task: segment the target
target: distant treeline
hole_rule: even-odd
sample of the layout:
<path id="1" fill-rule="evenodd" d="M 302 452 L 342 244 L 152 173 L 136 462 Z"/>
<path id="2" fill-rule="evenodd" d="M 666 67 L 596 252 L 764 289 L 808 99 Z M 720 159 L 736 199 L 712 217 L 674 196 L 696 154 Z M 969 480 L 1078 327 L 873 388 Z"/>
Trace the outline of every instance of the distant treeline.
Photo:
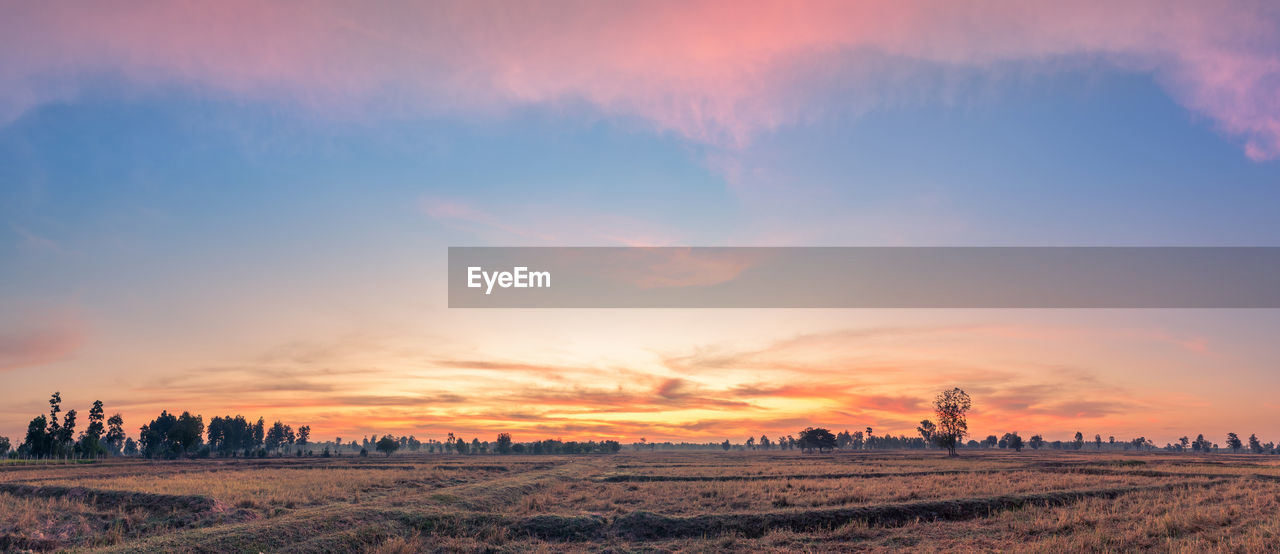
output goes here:
<path id="1" fill-rule="evenodd" d="M 576 454 L 615 453 L 621 450 L 621 444 L 614 440 L 578 441 L 545 440 L 519 443 L 512 441 L 509 433 L 499 433 L 495 441 L 466 440 L 450 432 L 446 441 L 429 440 L 424 443 L 412 435 L 398 437 L 388 434 L 344 443 L 341 436 L 330 442 L 313 443 L 309 424 L 295 428 L 278 420 L 269 426 L 261 416 L 254 421 L 242 416 L 215 416 L 206 423 L 203 417 L 184 411 L 179 416 L 166 411 L 139 428 L 138 441 L 126 436 L 123 419 L 118 413 L 104 420 L 103 402 L 95 401 L 89 413 L 89 424 L 82 433 L 76 434 L 77 410 L 62 411 L 60 394 L 55 392 L 49 400 L 50 413 L 32 418 L 23 442 L 14 449 L 8 437 L 0 437 L 0 456 L 30 459 L 88 459 L 109 456 L 140 456 L 150 458 L 209 457 L 334 456 L 349 452 L 365 456 L 375 451 L 388 456 L 398 451 L 469 454 Z"/>
<path id="2" fill-rule="evenodd" d="M 1243 440 L 1235 433 L 1228 433 L 1223 447 L 1209 441 L 1201 434 L 1194 439 L 1184 436 L 1177 442 L 1158 447 L 1153 441 L 1144 437 L 1118 441 L 1113 435 L 1104 440 L 1100 435 L 1095 435 L 1092 440 L 1086 440 L 1081 432 L 1077 432 L 1074 439 L 1047 441 L 1040 435 L 1034 435 L 1025 440 L 1016 432 L 1009 432 L 1000 437 L 989 435 L 982 440 L 970 440 L 956 447 L 971 449 L 1009 449 L 1020 451 L 1024 448 L 1054 450 L 1117 451 L 1154 451 L 1212 453 L 1225 451 L 1280 455 L 1280 446 L 1273 442 L 1264 443 L 1254 434 Z M 923 437 L 895 436 L 891 435 L 875 436 L 868 427 L 865 434 L 861 431 L 836 433 L 833 446 L 821 441 L 813 443 L 836 450 L 937 449 L 937 444 Z M 691 449 L 756 450 L 775 450 L 807 449 L 805 438 L 807 430 L 799 433 L 801 440 L 788 435 L 771 442 L 768 436 L 750 437 L 739 443 L 732 443 L 728 440 L 718 443 L 651 443 L 642 441 L 631 445 L 635 450 L 652 449 L 672 450 Z M 820 428 L 816 431 L 831 432 Z"/>
<path id="3" fill-rule="evenodd" d="M 0 456 L 34 459 L 96 458 L 106 456 L 141 456 L 151 458 L 205 457 L 338 456 L 348 453 L 366 456 L 374 451 L 389 456 L 398 451 L 468 454 L 607 454 L 621 451 L 619 441 L 562 441 L 557 439 L 515 443 L 509 433 L 499 433 L 494 441 L 468 440 L 450 433 L 444 441 L 429 439 L 424 442 L 413 436 L 375 435 L 345 442 L 340 436 L 333 441 L 313 443 L 309 424 L 295 428 L 278 420 L 269 426 L 261 416 L 253 421 L 241 415 L 213 417 L 207 424 L 202 416 L 184 412 L 177 416 L 166 411 L 139 428 L 138 441 L 126 436 L 120 413 L 106 419 L 102 401 L 95 401 L 89 411 L 87 428 L 76 435 L 77 410 L 62 411 L 60 393 L 52 393 L 49 414 L 37 416 L 30 421 L 24 441 L 14 449 L 8 437 L 0 437 Z M 1038 434 L 1024 440 L 1016 431 L 963 442 L 968 430 L 963 416 L 969 405 L 968 396 L 958 389 L 941 393 L 935 403 L 940 424 L 923 419 L 917 429 L 919 436 L 874 435 L 872 428 L 834 433 L 824 428 L 809 428 L 771 440 L 766 434 L 737 443 L 650 442 L 643 438 L 631 445 L 634 450 L 792 450 L 813 451 L 947 448 L 953 455 L 956 448 L 1084 450 L 1157 450 L 1156 444 L 1144 437 L 1121 441 L 1096 435 L 1089 441 L 1078 431 L 1072 440 L 1047 441 Z M 1275 442 L 1261 442 L 1254 434 L 1243 440 L 1235 433 L 1228 433 L 1223 448 L 1199 435 L 1193 440 L 1186 436 L 1161 448 L 1167 451 L 1216 452 L 1223 451 L 1280 454 Z"/>

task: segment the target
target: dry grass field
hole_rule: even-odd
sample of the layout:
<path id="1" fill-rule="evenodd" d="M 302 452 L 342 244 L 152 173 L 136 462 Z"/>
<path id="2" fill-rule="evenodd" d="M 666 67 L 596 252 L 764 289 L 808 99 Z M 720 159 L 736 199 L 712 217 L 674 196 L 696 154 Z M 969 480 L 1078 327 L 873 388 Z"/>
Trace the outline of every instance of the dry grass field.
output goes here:
<path id="1" fill-rule="evenodd" d="M 0 464 L 0 551 L 368 551 L 372 552 L 459 551 L 874 551 L 906 548 L 972 550 L 1098 551 L 1115 550 L 1272 552 L 1280 540 L 1280 460 L 1268 456 L 972 451 L 955 460 L 936 452 L 843 452 L 815 455 L 775 452 L 647 452 L 600 456 L 416 456 L 155 462 L 122 460 L 63 465 Z"/>

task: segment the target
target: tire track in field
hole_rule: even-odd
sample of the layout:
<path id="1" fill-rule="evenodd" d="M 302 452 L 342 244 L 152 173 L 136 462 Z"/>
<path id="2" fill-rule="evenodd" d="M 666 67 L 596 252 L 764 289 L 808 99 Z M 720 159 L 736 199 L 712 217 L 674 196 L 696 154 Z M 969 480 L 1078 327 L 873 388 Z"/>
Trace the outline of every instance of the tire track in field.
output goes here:
<path id="1" fill-rule="evenodd" d="M 771 474 L 749 475 L 666 475 L 644 474 L 615 474 L 603 476 L 597 481 L 604 482 L 698 482 L 806 479 L 828 479 L 873 478 L 950 475 L 964 474 L 969 475 L 978 475 L 1017 471 L 1029 471 L 1025 468 L 1003 468 L 1001 469 L 952 470 L 929 470 L 902 472 L 825 473 L 819 474 Z"/>
<path id="2" fill-rule="evenodd" d="M 109 552 L 142 552 L 173 551 L 204 552 L 293 550 L 344 551 L 361 549 L 369 537 L 403 536 L 419 531 L 449 535 L 466 535 L 485 528 L 508 527 L 513 522 L 502 517 L 441 504 L 433 504 L 430 497 L 415 489 L 412 498 L 404 499 L 404 488 L 385 492 L 360 503 L 335 503 L 300 508 L 269 518 L 178 531 L 110 548 Z M 597 465 L 588 460 L 576 460 L 552 465 L 540 465 L 525 471 L 507 473 L 495 479 L 462 483 L 432 489 L 434 494 L 452 494 L 471 502 L 508 501 L 507 495 L 524 493 L 538 481 L 570 478 L 574 472 L 593 469 Z"/>
<path id="3" fill-rule="evenodd" d="M 1228 479 L 1212 481 L 1148 486 L 1121 487 L 999 496 L 925 501 L 815 510 L 725 514 L 708 514 L 686 517 L 661 515 L 643 511 L 633 512 L 610 520 L 597 516 L 536 516 L 512 523 L 512 533 L 551 540 L 586 541 L 615 537 L 639 541 L 712 536 L 730 533 L 755 538 L 777 529 L 801 532 L 834 529 L 852 522 L 861 522 L 874 526 L 897 526 L 920 521 L 955 521 L 987 517 L 996 512 L 1033 507 L 1057 507 L 1092 498 L 1113 499 L 1126 494 L 1165 491 L 1222 484 Z"/>

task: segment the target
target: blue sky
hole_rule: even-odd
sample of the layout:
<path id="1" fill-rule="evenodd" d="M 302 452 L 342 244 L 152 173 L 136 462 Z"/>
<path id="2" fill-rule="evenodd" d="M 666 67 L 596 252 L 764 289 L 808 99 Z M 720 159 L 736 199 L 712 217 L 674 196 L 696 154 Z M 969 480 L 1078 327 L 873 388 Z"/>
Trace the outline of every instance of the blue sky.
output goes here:
<path id="1" fill-rule="evenodd" d="M 752 348 L 892 322 L 910 329 L 932 329 L 937 321 L 1023 329 L 1025 333 L 974 332 L 966 346 L 949 340 L 923 361 L 881 344 L 876 367 L 972 355 L 975 377 L 1061 339 L 1079 348 L 1128 336 L 1090 360 L 1061 354 L 1089 378 L 1062 385 L 1053 369 L 1008 378 L 1063 387 L 1082 397 L 1095 383 L 1140 383 L 1157 365 L 1182 376 L 1149 393 L 1134 388 L 1133 412 L 1067 413 L 1050 397 L 1039 399 L 1045 431 L 1065 431 L 1073 420 L 1126 432 L 1177 433 L 1178 411 L 1151 398 L 1198 394 L 1206 361 L 1167 356 L 1160 348 L 1226 347 L 1232 374 L 1270 384 L 1266 333 L 1277 321 L 1271 312 L 1003 313 L 768 312 L 759 330 L 747 330 L 737 313 L 553 314 L 468 313 L 444 309 L 445 247 L 468 245 L 1280 245 L 1280 163 L 1268 149 L 1268 126 L 1239 123 L 1270 108 L 1217 101 L 1274 97 L 1264 78 L 1236 87 L 1190 79 L 1197 57 L 1166 45 L 1059 47 L 1027 39 L 1025 56 L 966 40 L 962 59 L 885 39 L 817 52 L 761 39 L 782 54 L 741 70 L 730 32 L 724 52 L 671 74 L 662 50 L 621 51 L 575 60 L 590 71 L 557 73 L 558 48 L 517 55 L 462 48 L 458 65 L 427 56 L 422 76 L 405 76 L 415 57 L 397 50 L 370 74 L 385 81 L 376 95 L 326 72 L 239 71 L 218 52 L 198 62 L 100 57 L 68 41 L 23 37 L 34 60 L 0 76 L 30 88 L 0 126 L 0 377 L 16 402 L 0 411 L 0 433 L 16 434 L 53 389 L 84 406 L 98 390 L 136 419 L 179 400 L 207 410 L 246 409 L 305 419 L 322 411 L 367 418 L 366 405 L 331 393 L 354 388 L 399 410 L 380 424 L 399 430 L 487 429 L 469 406 L 437 405 L 425 424 L 408 394 L 427 394 L 473 369 L 444 362 L 490 355 L 513 365 L 512 374 L 477 378 L 479 406 L 493 387 L 523 390 L 545 419 L 523 424 L 525 433 L 602 433 L 625 437 L 647 420 L 626 410 L 633 396 L 601 408 L 594 400 L 560 413 L 562 397 L 635 387 L 640 398 L 677 378 L 709 396 L 728 395 L 764 374 L 700 374 L 662 362 L 684 352 Z M 784 393 L 743 413 L 718 413 L 694 402 L 662 416 L 690 422 L 690 434 L 746 431 L 744 419 L 791 425 L 804 411 Z M 841 381 L 853 396 L 814 400 L 818 416 L 909 431 L 914 414 L 844 408 L 841 402 L 919 394 L 912 382 L 889 379 L 865 391 Z M 1201 407 L 1217 427 L 1276 418 L 1280 404 L 1241 413 L 1225 395 Z M 243 371 L 244 389 L 188 396 L 208 369 Z M 520 363 L 583 369 L 585 374 L 541 390 Z M 467 58 L 494 75 L 495 93 L 462 78 Z M 1213 52 L 1242 52 L 1214 31 L 1194 44 Z M 311 68 L 317 61 L 280 47 L 283 67 Z M 274 395 L 251 393 L 254 374 L 272 375 Z M 1240 59 L 1275 61 L 1270 38 Z M 347 432 L 375 429 L 334 419 L 319 428 Z M 605 368 L 627 368 L 633 378 L 601 376 Z M 965 374 L 934 368 L 938 383 Z M 99 46 L 123 48 L 104 30 Z M 527 44 L 556 43 L 531 31 Z M 973 379 L 1000 397 L 999 383 Z M 1156 423 L 1136 418 L 1145 412 L 1164 414 Z M 821 366 L 824 351 L 805 353 Z"/>

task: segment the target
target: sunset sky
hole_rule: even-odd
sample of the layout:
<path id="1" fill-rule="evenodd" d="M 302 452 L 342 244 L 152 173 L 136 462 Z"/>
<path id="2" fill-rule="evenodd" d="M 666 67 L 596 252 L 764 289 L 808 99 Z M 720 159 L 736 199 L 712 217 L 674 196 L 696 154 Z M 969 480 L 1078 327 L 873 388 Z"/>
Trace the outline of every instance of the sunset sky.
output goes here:
<path id="1" fill-rule="evenodd" d="M 1280 6 L 1263 2 L 545 2 L 232 2 L 8 2 L 0 11 L 0 433 L 17 441 L 54 390 L 84 415 L 95 398 L 124 415 L 129 433 L 164 409 L 312 424 L 314 441 L 381 433 L 516 439 L 720 440 L 792 433 L 808 425 L 912 434 L 937 391 L 959 385 L 974 397 L 970 429 L 982 436 L 1012 431 L 1063 440 L 1075 432 L 1169 442 L 1198 432 L 1219 443 L 1229 431 L 1280 442 L 1280 312 L 1269 310 L 472 310 L 446 308 L 445 263 L 448 246 L 1280 246 Z"/>

